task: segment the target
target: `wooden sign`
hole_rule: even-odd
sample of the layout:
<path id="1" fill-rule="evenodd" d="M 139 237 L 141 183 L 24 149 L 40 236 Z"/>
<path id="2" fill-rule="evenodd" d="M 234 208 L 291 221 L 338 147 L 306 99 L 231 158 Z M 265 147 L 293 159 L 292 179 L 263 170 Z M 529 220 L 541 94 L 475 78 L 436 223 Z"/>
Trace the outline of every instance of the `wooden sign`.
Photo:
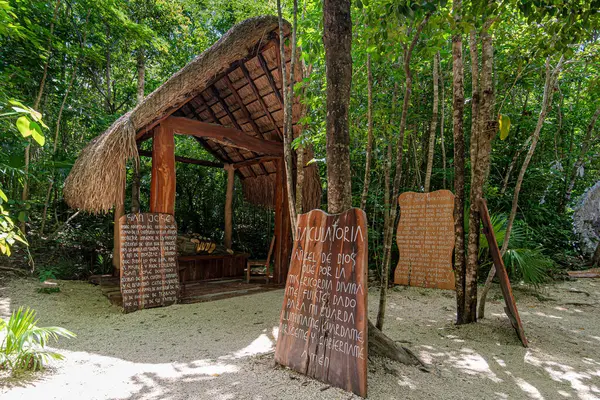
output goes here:
<path id="1" fill-rule="evenodd" d="M 173 215 L 158 213 L 137 213 L 122 216 L 119 220 L 119 226 L 121 238 L 120 256 L 121 260 L 121 269 L 120 286 L 123 299 L 123 306 L 125 313 L 141 309 L 170 305 L 177 302 L 179 295 L 179 282 L 177 264 L 177 229 Z"/>
<path id="2" fill-rule="evenodd" d="M 480 216 L 483 226 L 483 230 L 488 242 L 490 251 L 496 270 L 496 275 L 498 276 L 502 293 L 505 300 L 505 311 L 511 323 L 524 347 L 528 347 L 528 343 L 520 317 L 517 309 L 515 300 L 512 291 L 510 282 L 493 229 L 487 206 L 485 199 L 479 199 L 479 208 Z"/>
<path id="3" fill-rule="evenodd" d="M 366 213 L 359 209 L 352 209 L 340 214 L 330 215 L 320 210 L 314 210 L 298 217 L 296 240 L 294 244 L 281 315 L 275 355 L 276 362 L 319 380 L 366 397 L 367 391 L 368 324 L 367 305 L 367 272 L 368 266 Z"/>
<path id="4" fill-rule="evenodd" d="M 398 225 L 396 238 L 399 251 L 399 261 L 394 274 L 394 284 L 433 288 L 455 290 L 455 279 L 452 267 L 452 257 L 454 246 L 454 194 L 446 189 L 433 192 L 427 193 L 406 192 L 400 195 L 398 199 L 400 210 L 400 220 Z"/>

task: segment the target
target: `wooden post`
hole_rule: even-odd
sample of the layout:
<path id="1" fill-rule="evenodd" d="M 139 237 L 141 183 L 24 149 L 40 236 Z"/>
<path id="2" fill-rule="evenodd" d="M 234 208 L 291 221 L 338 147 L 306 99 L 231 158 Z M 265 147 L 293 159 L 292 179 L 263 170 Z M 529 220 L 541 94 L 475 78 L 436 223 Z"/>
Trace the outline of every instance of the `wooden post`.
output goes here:
<path id="1" fill-rule="evenodd" d="M 225 224 L 224 241 L 225 248 L 232 249 L 232 205 L 233 201 L 234 179 L 234 174 L 235 170 L 232 164 L 226 164 L 224 168 L 227 172 L 227 186 L 225 206 Z"/>
<path id="2" fill-rule="evenodd" d="M 280 284 L 286 282 L 292 244 L 291 239 L 291 225 L 289 213 L 289 205 L 287 199 L 287 194 L 283 159 L 279 159 L 276 163 L 276 179 L 274 199 L 275 203 L 275 241 L 273 282 Z"/>
<path id="3" fill-rule="evenodd" d="M 123 195 L 119 202 L 116 203 L 114 209 L 114 216 L 113 239 L 113 258 L 112 262 L 114 269 L 115 273 L 121 269 L 120 260 L 120 244 L 121 240 L 120 236 L 119 221 L 120 217 L 125 214 L 125 206 L 124 202 L 125 198 L 125 180 L 123 183 Z"/>
<path id="4" fill-rule="evenodd" d="M 175 191 L 176 185 L 174 137 L 173 130 L 160 124 L 155 129 L 153 139 L 152 166 L 150 201 L 150 212 L 174 214 L 175 204 Z"/>

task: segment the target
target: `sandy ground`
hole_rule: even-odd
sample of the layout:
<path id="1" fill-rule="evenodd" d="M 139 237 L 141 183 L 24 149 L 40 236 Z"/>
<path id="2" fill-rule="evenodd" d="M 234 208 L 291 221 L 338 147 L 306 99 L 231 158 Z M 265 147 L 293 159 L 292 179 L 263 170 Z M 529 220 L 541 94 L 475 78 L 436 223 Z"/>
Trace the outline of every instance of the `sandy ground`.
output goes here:
<path id="1" fill-rule="evenodd" d="M 20 378 L 0 378 L 0 399 L 212 399 L 349 399 L 357 397 L 273 364 L 273 353 L 283 290 L 211 302 L 147 310 L 124 315 L 103 297 L 99 288 L 83 282 L 61 282 L 62 292 L 57 294 L 40 294 L 35 291 L 38 284 L 34 280 L 14 279 L 0 284 L 0 315 L 5 316 L 18 305 L 29 305 L 38 310 L 41 325 L 59 325 L 78 333 L 77 339 L 60 341 L 56 346 L 66 356 L 65 360 L 54 363 L 47 371 Z M 529 350 L 521 346 L 503 311 L 503 303 L 497 287 L 492 290 L 488 307 L 488 318 L 475 325 L 454 327 L 454 298 L 452 292 L 410 288 L 395 288 L 389 297 L 386 333 L 411 348 L 434 368 L 431 373 L 380 359 L 369 361 L 369 399 L 600 399 L 600 280 L 582 280 L 551 285 L 538 293 L 515 287 L 517 302 L 530 344 Z M 370 294 L 370 314 L 374 319 L 379 293 L 373 288 Z"/>

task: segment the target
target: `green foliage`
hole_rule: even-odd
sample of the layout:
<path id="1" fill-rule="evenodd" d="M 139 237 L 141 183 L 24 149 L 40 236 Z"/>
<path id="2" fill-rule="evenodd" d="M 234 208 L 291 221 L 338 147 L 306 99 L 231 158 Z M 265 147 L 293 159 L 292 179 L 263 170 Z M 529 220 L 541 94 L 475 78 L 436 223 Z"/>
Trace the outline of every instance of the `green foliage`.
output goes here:
<path id="1" fill-rule="evenodd" d="M 0 346 L 0 369 L 4 369 L 9 371 L 14 374 L 26 370 L 31 370 L 35 371 L 43 369 L 46 363 L 51 359 L 60 360 L 64 358 L 61 354 L 51 351 L 45 349 L 51 340 L 57 341 L 60 337 L 69 338 L 75 338 L 75 334 L 61 327 L 38 327 L 37 322 L 36 313 L 33 309 L 20 307 L 18 310 L 13 311 L 8 321 L 0 320 L 0 336 L 4 338 Z"/>
<path id="2" fill-rule="evenodd" d="M 529 248 L 527 238 L 527 226 L 523 223 L 518 223 L 513 226 L 509 242 L 509 246 L 503 258 L 504 263 L 507 268 L 509 275 L 513 280 L 519 280 L 531 285 L 536 286 L 548 280 L 549 276 L 549 272 L 554 266 L 554 262 L 547 256 L 543 252 L 542 247 Z M 506 231 L 507 220 L 506 216 L 494 214 L 490 216 L 494 233 L 499 247 L 501 247 L 505 237 Z M 480 241 L 480 259 L 488 260 L 488 264 L 490 263 L 489 250 L 489 244 L 486 239 L 485 235 L 481 234 Z"/>
<path id="3" fill-rule="evenodd" d="M 568 203 L 564 212 L 559 210 L 590 119 L 600 99 L 600 45 L 597 32 L 600 27 L 597 0 L 579 0 L 576 7 L 567 0 L 513 1 L 464 0 L 462 21 L 456 25 L 449 2 L 369 0 L 352 1 L 353 32 L 352 37 L 353 80 L 349 114 L 351 171 L 354 205 L 359 203 L 366 158 L 367 120 L 367 87 L 366 56 L 370 54 L 374 79 L 373 102 L 374 138 L 371 185 L 366 209 L 369 220 L 369 257 L 372 269 L 380 265 L 383 241 L 384 188 L 387 146 L 391 144 L 395 161 L 405 73 L 402 64 L 404 48 L 411 42 L 416 27 L 427 14 L 430 18 L 410 58 L 413 82 L 403 153 L 401 191 L 421 191 L 426 167 L 433 88 L 431 62 L 434 53 L 441 52 L 440 111 L 444 107 L 443 135 L 447 165 L 442 164 L 441 118 L 436 134 L 432 189 L 453 189 L 452 82 L 451 35 L 463 34 L 465 82 L 465 139 L 470 146 L 472 88 L 469 33 L 479 32 L 484 21 L 493 17 L 494 86 L 500 125 L 499 140 L 493 140 L 489 177 L 484 194 L 496 214 L 509 214 L 516 177 L 527 150 L 526 141 L 534 129 L 542 100 L 545 57 L 550 56 L 552 66 L 564 54 L 568 66 L 561 74 L 538 147 L 525 176 L 519 202 L 515 236 L 505 261 L 514 279 L 536 280 L 525 270 L 533 257 L 549 256 L 563 268 L 573 268 L 580 257 L 571 229 Z M 11 263 L 25 265 L 24 242 L 28 242 L 40 276 L 51 274 L 59 278 L 79 278 L 112 270 L 112 216 L 74 215 L 62 201 L 62 185 L 82 148 L 136 103 L 138 59 L 144 55 L 146 95 L 217 40 L 235 23 L 253 16 L 276 13 L 275 1 L 109 0 L 60 2 L 54 19 L 55 1 L 23 0 L 0 1 L 0 104 L 6 104 L 0 114 L 0 251 L 12 251 Z M 326 190 L 326 91 L 321 0 L 300 1 L 298 43 L 302 49 L 300 56 L 308 72 L 294 90 L 304 103 L 303 135 L 292 144 L 311 145 L 315 155 L 308 162 L 317 165 Z M 220 241 L 223 233 L 224 174 L 219 170 L 178 164 L 176 214 L 178 225 L 183 232 L 195 231 Z M 254 257 L 265 256 L 272 235 L 273 213 L 244 203 L 239 185 L 235 187 L 234 240 L 236 248 L 250 251 Z M 595 135 L 573 190 L 573 201 L 600 176 L 600 143 Z M 211 156 L 192 140 L 176 139 L 177 155 L 210 160 Z M 142 159 L 142 210 L 147 210 L 150 181 L 150 160 Z M 25 105 L 35 103 L 43 76 L 47 77 L 37 112 Z M 29 170 L 25 175 L 24 156 L 27 142 L 32 142 Z M 30 183 L 30 199 L 20 200 L 25 179 Z M 27 241 L 15 226 L 24 220 L 28 229 Z M 283 2 L 285 17 L 290 20 L 291 2 Z M 504 191 L 502 187 L 510 165 L 516 157 Z M 394 247 L 392 265 L 398 258 Z"/>

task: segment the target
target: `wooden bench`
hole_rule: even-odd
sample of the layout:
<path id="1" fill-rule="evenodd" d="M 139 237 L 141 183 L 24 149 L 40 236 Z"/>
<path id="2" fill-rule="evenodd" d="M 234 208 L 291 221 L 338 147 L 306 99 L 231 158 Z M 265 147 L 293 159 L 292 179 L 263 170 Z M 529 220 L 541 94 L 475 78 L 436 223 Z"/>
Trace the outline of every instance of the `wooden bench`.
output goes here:
<path id="1" fill-rule="evenodd" d="M 248 260 L 246 270 L 246 279 L 247 283 L 250 283 L 252 272 L 253 267 L 260 267 L 264 268 L 264 273 L 260 272 L 254 275 L 257 276 L 264 276 L 267 284 L 269 283 L 270 273 L 269 274 L 270 263 L 272 255 L 275 242 L 275 237 L 274 235 L 271 241 L 270 246 L 266 260 Z"/>

